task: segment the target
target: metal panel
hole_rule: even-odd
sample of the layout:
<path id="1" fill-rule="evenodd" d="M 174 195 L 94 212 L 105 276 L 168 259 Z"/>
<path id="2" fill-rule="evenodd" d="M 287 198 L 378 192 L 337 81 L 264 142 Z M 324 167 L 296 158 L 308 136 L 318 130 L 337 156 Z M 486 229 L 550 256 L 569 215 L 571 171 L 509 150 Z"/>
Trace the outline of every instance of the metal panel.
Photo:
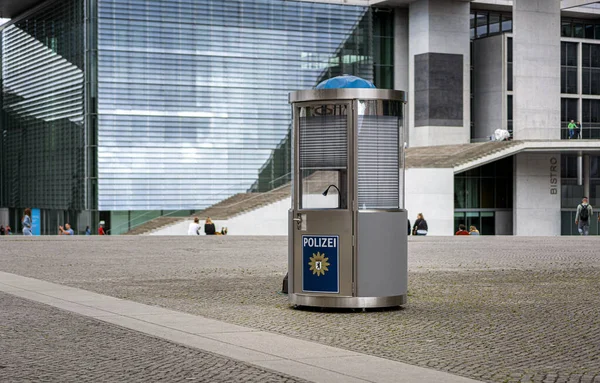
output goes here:
<path id="1" fill-rule="evenodd" d="M 407 294 L 407 239 L 406 233 L 407 221 L 407 212 L 403 210 L 394 212 L 359 212 L 357 221 L 357 297 L 374 297 L 397 296 Z"/>
<path id="2" fill-rule="evenodd" d="M 356 88 L 343 88 L 341 89 L 326 89 L 302 90 L 291 92 L 289 95 L 289 102 L 293 103 L 309 101 L 334 101 L 358 99 L 365 100 L 393 100 L 406 102 L 407 100 L 405 91 L 382 89 Z"/>

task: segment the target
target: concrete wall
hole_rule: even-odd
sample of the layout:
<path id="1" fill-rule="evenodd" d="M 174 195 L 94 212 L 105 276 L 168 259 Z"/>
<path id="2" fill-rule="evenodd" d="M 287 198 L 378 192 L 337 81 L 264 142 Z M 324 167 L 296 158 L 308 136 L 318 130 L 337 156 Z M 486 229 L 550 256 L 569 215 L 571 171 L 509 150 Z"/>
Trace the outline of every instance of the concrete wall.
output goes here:
<path id="1" fill-rule="evenodd" d="M 0 225 L 4 226 L 5 227 L 10 225 L 9 222 L 9 212 L 8 208 L 0 208 Z"/>
<path id="2" fill-rule="evenodd" d="M 515 156 L 513 209 L 514 219 L 514 234 L 521 236 L 557 236 L 561 234 L 561 215 L 560 208 L 561 202 L 560 153 L 549 154 L 545 153 L 523 153 Z"/>
<path id="3" fill-rule="evenodd" d="M 506 97 L 505 82 L 503 81 L 504 63 L 504 43 L 505 39 L 503 35 L 499 35 L 491 37 L 475 40 L 474 45 L 474 106 L 474 134 L 472 138 L 485 138 L 491 136 L 496 129 L 506 129 L 506 109 L 505 105 L 506 101 Z"/>
<path id="4" fill-rule="evenodd" d="M 398 90 L 409 91 L 409 33 L 408 8 L 396 8 L 394 11 L 394 88 Z"/>
<path id="5" fill-rule="evenodd" d="M 470 6 L 469 2 L 450 0 L 417 0 L 409 5 L 409 142 L 410 146 L 426 146 L 468 143 L 470 136 L 470 41 L 469 28 Z M 450 126 L 428 125 L 415 127 L 415 57 L 426 53 L 441 54 L 462 55 L 462 124 L 458 126 Z M 442 110 L 438 110 L 433 112 L 437 120 Z M 438 103 L 434 102 L 432 106 L 443 110 Z M 431 75 L 435 76 L 437 71 L 428 71 Z"/>
<path id="6" fill-rule="evenodd" d="M 454 172 L 452 168 L 428 169 L 411 168 L 406 170 L 406 206 L 412 226 L 418 213 L 423 213 L 424 217 L 428 224 L 429 231 L 428 235 L 441 236 L 454 234 Z"/>
<path id="7" fill-rule="evenodd" d="M 528 139 L 560 139 L 560 19 L 560 0 L 515 0 L 513 8 L 513 81 L 514 99 L 513 124 L 514 138 L 519 140 Z"/>

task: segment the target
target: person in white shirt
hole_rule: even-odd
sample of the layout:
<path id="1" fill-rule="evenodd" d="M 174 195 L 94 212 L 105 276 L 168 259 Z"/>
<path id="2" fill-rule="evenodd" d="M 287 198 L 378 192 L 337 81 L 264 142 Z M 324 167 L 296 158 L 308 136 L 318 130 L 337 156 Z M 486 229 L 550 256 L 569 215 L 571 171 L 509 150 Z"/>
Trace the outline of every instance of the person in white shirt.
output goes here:
<path id="1" fill-rule="evenodd" d="M 199 219 L 198 217 L 194 217 L 194 222 L 189 224 L 188 235 L 200 235 L 200 231 L 198 230 L 202 227 L 201 226 L 199 223 Z"/>

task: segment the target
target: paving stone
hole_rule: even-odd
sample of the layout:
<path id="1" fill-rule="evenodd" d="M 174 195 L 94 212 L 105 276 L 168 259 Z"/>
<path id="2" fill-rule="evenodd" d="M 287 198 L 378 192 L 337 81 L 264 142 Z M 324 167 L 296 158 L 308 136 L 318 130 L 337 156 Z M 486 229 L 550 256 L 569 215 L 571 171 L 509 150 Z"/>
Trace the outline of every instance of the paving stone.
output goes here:
<path id="1" fill-rule="evenodd" d="M 255 382 L 296 382 L 303 381 L 279 373 L 205 352 L 185 347 L 146 335 L 31 301 L 0 293 L 0 381 L 5 383 L 32 381 L 59 382 L 147 382 L 151 381 L 178 382 L 230 382 L 234 381 Z"/>
<path id="2" fill-rule="evenodd" d="M 197 237 L 16 238 L 0 239 L 0 270 L 50 281 L 152 305 L 156 305 L 258 329 L 282 334 L 350 350 L 449 372 L 490 382 L 558 380 L 597 382 L 600 372 L 600 254 L 596 237 L 523 238 L 519 237 L 439 238 L 431 237 L 409 238 L 409 302 L 403 309 L 353 313 L 323 310 L 296 310 L 289 305 L 286 296 L 279 293 L 287 265 L 287 239 L 282 237 Z"/>

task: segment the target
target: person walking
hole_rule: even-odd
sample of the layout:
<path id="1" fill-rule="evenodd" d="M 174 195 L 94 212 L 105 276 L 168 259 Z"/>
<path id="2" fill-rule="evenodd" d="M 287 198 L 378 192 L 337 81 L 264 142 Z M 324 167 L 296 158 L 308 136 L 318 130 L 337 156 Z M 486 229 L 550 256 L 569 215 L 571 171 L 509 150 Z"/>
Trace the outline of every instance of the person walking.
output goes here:
<path id="1" fill-rule="evenodd" d="M 588 197 L 582 197 L 582 203 L 578 205 L 576 214 L 575 223 L 577 225 L 580 235 L 589 236 L 589 221 L 593 214 L 592 206 L 588 202 Z"/>
<path id="2" fill-rule="evenodd" d="M 27 207 L 24 211 L 24 215 L 22 219 L 23 233 L 23 235 L 30 236 L 32 236 L 32 228 L 31 209 Z"/>
<path id="3" fill-rule="evenodd" d="M 417 214 L 417 219 L 415 222 L 413 226 L 413 235 L 422 236 L 424 236 L 428 234 L 428 226 L 426 221 L 422 213 Z"/>
<path id="4" fill-rule="evenodd" d="M 571 120 L 568 125 L 567 127 L 568 129 L 568 138 L 570 139 L 574 139 L 575 137 L 575 131 L 577 127 L 574 121 L 575 120 Z"/>
<path id="5" fill-rule="evenodd" d="M 199 219 L 198 217 L 194 217 L 194 220 L 189 226 L 187 235 L 200 235 L 200 230 L 201 226 L 199 223 Z"/>
<path id="6" fill-rule="evenodd" d="M 458 236 L 461 235 L 470 235 L 468 231 L 466 230 L 466 226 L 464 224 L 460 224 L 459 226 L 459 230 L 454 234 Z"/>
<path id="7" fill-rule="evenodd" d="M 582 137 L 582 126 L 580 122 L 578 120 L 576 123 L 575 134 L 575 138 L 577 139 L 581 139 Z"/>

